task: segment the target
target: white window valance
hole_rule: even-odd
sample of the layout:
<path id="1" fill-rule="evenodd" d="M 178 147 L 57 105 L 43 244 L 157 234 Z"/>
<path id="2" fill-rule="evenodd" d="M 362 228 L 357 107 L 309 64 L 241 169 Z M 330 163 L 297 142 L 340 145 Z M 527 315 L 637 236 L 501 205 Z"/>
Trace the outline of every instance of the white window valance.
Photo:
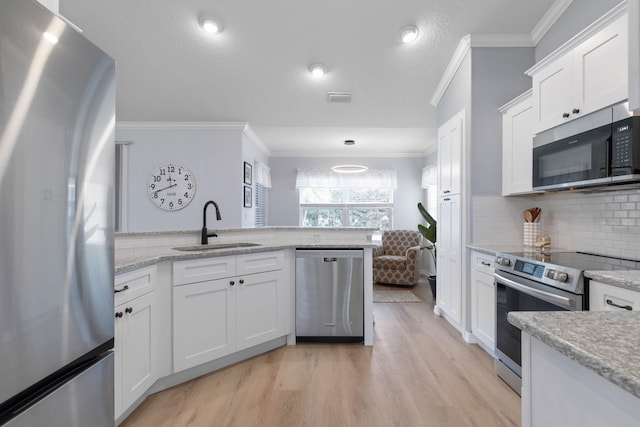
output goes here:
<path id="1" fill-rule="evenodd" d="M 298 169 L 297 173 L 296 184 L 296 189 L 303 188 L 386 188 L 397 189 L 397 176 L 395 170 L 369 170 L 359 173 L 347 174 L 334 172 L 330 170 L 312 169 Z"/>
<path id="2" fill-rule="evenodd" d="M 271 188 L 271 181 L 270 168 L 265 164 L 259 161 L 255 161 L 255 182 L 261 185 L 266 188 Z"/>

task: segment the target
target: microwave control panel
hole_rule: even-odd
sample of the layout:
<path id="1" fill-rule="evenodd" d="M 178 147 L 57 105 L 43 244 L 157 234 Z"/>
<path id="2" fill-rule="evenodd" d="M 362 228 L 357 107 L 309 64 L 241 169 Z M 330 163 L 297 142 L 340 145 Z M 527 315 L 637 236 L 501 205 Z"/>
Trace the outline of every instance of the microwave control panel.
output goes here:
<path id="1" fill-rule="evenodd" d="M 613 123 L 612 136 L 611 161 L 612 175 L 615 176 L 631 174 L 640 172 L 640 116 L 635 116 Z"/>

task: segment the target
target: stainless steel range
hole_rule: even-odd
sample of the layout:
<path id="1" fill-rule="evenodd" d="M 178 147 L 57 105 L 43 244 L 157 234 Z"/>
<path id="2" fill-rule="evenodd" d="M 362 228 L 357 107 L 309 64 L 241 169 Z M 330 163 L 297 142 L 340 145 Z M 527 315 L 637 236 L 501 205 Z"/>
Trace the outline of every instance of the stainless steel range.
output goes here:
<path id="1" fill-rule="evenodd" d="M 583 275 L 585 270 L 615 270 L 640 269 L 640 262 L 620 259 L 579 252 L 554 252 L 550 253 L 530 252 L 522 253 L 497 253 L 495 260 L 496 308 L 496 359 L 494 364 L 496 373 L 519 394 L 521 387 L 521 347 L 520 330 L 507 322 L 507 313 L 511 311 L 579 311 L 588 309 L 588 284 Z"/>

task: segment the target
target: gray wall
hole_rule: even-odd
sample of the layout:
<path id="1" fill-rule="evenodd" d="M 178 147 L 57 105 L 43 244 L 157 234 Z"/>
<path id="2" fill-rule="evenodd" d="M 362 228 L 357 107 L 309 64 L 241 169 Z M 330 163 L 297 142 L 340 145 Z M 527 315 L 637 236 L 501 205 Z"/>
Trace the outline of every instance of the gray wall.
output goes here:
<path id="1" fill-rule="evenodd" d="M 542 59 L 588 26 L 614 7 L 622 1 L 620 0 L 573 0 L 570 5 L 538 44 L 536 48 L 535 57 L 536 63 Z"/>
<path id="2" fill-rule="evenodd" d="M 393 228 L 398 229 L 415 229 L 421 218 L 417 208 L 417 203 L 423 200 L 423 192 L 421 188 L 421 175 L 425 157 L 419 156 L 413 157 L 351 157 L 347 159 L 343 157 L 271 157 L 269 163 L 271 169 L 272 185 L 268 194 L 268 221 L 270 226 L 299 226 L 299 195 L 295 187 L 297 168 L 308 169 L 312 168 L 327 169 L 334 165 L 347 163 L 362 164 L 374 170 L 393 169 L 397 170 L 398 187 L 394 194 Z"/>
<path id="3" fill-rule="evenodd" d="M 534 48 L 489 48 L 477 47 L 472 49 L 471 106 L 471 117 L 470 164 L 472 175 L 470 195 L 500 195 L 502 183 L 501 170 L 502 144 L 502 116 L 498 108 L 530 88 L 532 83 L 530 78 L 524 72 L 534 64 Z"/>
<path id="4" fill-rule="evenodd" d="M 208 227 L 213 228 L 234 228 L 253 225 L 253 209 L 243 208 L 243 160 L 252 163 L 256 159 L 265 161 L 266 158 L 240 130 L 227 130 L 204 128 L 190 128 L 177 126 L 173 128 L 144 126 L 138 129 L 128 127 L 116 129 L 116 140 L 134 141 L 129 147 L 127 229 L 121 231 L 154 231 L 196 229 L 202 227 L 202 207 L 207 200 L 215 200 L 221 208 L 222 220 L 217 222 L 211 211 L 208 216 Z M 178 211 L 165 211 L 158 208 L 150 201 L 147 191 L 147 181 L 151 172 L 159 165 L 168 162 L 179 163 L 190 169 L 196 178 L 197 188 L 194 198 L 188 206 Z"/>

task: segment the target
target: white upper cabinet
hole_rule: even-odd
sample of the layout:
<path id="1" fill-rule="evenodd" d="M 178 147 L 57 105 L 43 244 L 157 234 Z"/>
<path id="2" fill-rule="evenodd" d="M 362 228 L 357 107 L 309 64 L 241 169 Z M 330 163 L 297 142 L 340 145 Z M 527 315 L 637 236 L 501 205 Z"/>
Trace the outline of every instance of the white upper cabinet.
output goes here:
<path id="1" fill-rule="evenodd" d="M 502 195 L 524 194 L 532 192 L 532 159 L 533 141 L 532 122 L 533 118 L 532 91 L 529 90 L 501 108 L 500 111 L 503 115 L 502 154 Z"/>
<path id="2" fill-rule="evenodd" d="M 463 117 L 458 114 L 438 128 L 438 152 L 439 196 L 443 196 L 461 193 L 462 181 L 462 156 L 463 126 Z"/>
<path id="3" fill-rule="evenodd" d="M 589 28 L 574 38 L 581 41 L 563 54 L 552 53 L 549 60 L 542 61 L 527 72 L 533 79 L 533 132 L 538 133 L 597 110 L 627 99 L 629 93 L 628 70 L 628 18 L 625 14 L 620 16 L 588 37 L 582 36 Z M 559 50 L 566 49 L 573 41 L 569 42 Z"/>
<path id="4" fill-rule="evenodd" d="M 629 29 L 628 35 L 629 43 L 629 109 L 640 113 L 640 78 L 637 77 L 640 76 L 640 0 L 628 0 L 629 16 Z"/>

